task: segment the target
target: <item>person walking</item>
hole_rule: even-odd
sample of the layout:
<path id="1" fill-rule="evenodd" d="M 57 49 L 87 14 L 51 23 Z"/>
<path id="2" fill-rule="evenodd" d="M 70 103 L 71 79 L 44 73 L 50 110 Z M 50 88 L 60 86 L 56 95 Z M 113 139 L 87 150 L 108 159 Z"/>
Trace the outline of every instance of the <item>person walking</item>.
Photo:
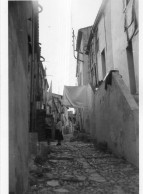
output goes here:
<path id="1" fill-rule="evenodd" d="M 62 139 L 63 141 L 62 127 L 62 122 L 59 118 L 57 119 L 56 130 L 55 139 L 59 140 L 58 141 L 57 146 L 60 146 L 61 144 Z"/>

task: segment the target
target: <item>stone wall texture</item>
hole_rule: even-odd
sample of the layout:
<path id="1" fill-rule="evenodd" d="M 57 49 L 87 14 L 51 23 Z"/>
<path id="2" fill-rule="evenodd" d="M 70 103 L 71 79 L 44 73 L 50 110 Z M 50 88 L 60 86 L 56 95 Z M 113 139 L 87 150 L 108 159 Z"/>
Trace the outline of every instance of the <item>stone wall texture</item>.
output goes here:
<path id="1" fill-rule="evenodd" d="M 17 194 L 22 194 L 27 192 L 28 186 L 28 134 L 29 130 L 28 121 L 28 113 L 29 115 L 28 106 L 28 80 L 27 76 L 28 62 L 28 46 L 27 25 L 27 21 L 28 17 L 27 12 L 29 6 L 29 2 L 9 2 L 9 192 Z"/>
<path id="2" fill-rule="evenodd" d="M 139 111 L 138 106 L 134 98 L 130 93 L 121 76 L 117 73 L 112 73 L 112 84 L 107 86 L 107 90 L 105 90 L 105 81 L 98 90 L 95 95 L 95 124 L 94 128 L 90 129 L 92 135 L 96 138 L 98 142 L 107 142 L 108 146 L 117 156 L 122 157 L 126 159 L 138 167 L 139 165 Z"/>

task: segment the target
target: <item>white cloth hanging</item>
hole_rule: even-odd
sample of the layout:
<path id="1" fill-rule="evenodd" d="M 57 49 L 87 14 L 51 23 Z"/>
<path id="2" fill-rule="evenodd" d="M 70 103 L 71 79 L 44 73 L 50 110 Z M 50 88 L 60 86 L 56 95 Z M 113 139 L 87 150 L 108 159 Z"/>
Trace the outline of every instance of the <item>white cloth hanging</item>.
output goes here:
<path id="1" fill-rule="evenodd" d="M 76 108 L 87 108 L 88 104 L 87 106 L 87 91 L 89 86 L 90 88 L 90 85 L 85 85 L 81 86 L 64 86 L 63 96 L 63 100 L 62 102 L 64 106 Z"/>

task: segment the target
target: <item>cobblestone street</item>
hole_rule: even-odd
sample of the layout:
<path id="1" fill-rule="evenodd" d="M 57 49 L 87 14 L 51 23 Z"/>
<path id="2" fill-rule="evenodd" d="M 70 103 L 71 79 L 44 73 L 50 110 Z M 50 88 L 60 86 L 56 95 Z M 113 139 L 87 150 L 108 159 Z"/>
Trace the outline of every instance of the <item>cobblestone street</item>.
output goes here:
<path id="1" fill-rule="evenodd" d="M 76 141 L 70 142 L 68 136 L 67 136 L 61 146 L 56 146 L 56 142 L 52 142 L 49 147 L 46 143 L 41 143 L 41 155 L 36 157 L 35 156 L 31 159 L 29 167 L 30 168 L 29 183 L 30 187 L 29 194 L 51 194 L 55 193 L 88 194 L 125 194 L 139 194 L 139 174 L 138 169 L 126 161 L 122 159 L 117 158 L 108 151 L 102 151 L 91 143 L 89 142 Z"/>

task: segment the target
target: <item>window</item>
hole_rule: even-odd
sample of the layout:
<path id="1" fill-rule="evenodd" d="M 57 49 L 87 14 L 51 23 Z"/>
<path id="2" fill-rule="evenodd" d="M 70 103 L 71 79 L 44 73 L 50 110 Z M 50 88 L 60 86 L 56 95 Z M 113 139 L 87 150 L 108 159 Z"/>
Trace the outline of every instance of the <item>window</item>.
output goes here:
<path id="1" fill-rule="evenodd" d="M 32 55 L 32 44 L 30 35 L 28 35 L 28 54 L 31 55 Z"/>
<path id="2" fill-rule="evenodd" d="M 128 46 L 126 49 L 127 54 L 128 68 L 129 74 L 130 88 L 131 93 L 134 94 L 136 93 L 136 85 L 135 76 L 134 65 L 133 52 L 132 45 L 132 41 L 129 41 Z"/>
<path id="3" fill-rule="evenodd" d="M 89 67 L 88 71 L 89 69 L 89 77 L 90 83 L 91 83 L 93 87 L 97 87 L 98 83 L 98 78 L 97 63 L 97 56 L 99 48 L 99 39 L 97 39 L 97 30 L 96 33 L 95 33 L 90 46 L 89 59 L 88 57 L 89 63 L 87 64 L 89 64 L 88 68 Z"/>
<path id="4" fill-rule="evenodd" d="M 105 50 L 104 48 L 101 54 L 102 67 L 102 71 L 103 79 L 105 77 L 106 73 L 106 63 L 105 54 Z"/>

